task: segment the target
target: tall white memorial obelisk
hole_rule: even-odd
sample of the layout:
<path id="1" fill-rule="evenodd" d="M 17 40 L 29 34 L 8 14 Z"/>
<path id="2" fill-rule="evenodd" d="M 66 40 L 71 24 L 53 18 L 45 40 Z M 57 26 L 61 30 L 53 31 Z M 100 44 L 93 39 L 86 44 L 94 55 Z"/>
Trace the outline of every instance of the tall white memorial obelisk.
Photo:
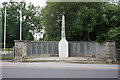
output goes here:
<path id="1" fill-rule="evenodd" d="M 61 35 L 61 39 L 59 43 L 59 57 L 64 58 L 68 57 L 68 43 L 65 36 L 65 16 L 63 14 L 62 19 L 62 28 Z"/>

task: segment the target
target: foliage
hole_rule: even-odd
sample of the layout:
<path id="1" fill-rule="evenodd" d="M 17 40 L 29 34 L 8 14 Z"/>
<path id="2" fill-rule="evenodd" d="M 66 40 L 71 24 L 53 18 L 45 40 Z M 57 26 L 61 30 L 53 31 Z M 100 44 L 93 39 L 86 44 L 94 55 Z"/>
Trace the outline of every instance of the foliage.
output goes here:
<path id="1" fill-rule="evenodd" d="M 48 35 L 46 35 L 44 41 L 48 41 L 49 39 Z"/>
<path id="2" fill-rule="evenodd" d="M 49 38 L 49 40 L 60 40 L 60 37 L 61 33 L 60 35 L 61 30 L 60 32 L 61 26 L 61 18 L 62 14 L 65 14 L 66 22 L 66 32 L 67 40 L 81 40 L 78 35 L 79 35 L 80 32 L 78 31 L 79 32 L 75 32 L 79 29 L 75 30 L 77 29 L 72 26 L 74 26 L 73 24 L 78 22 L 75 22 L 78 15 L 78 14 L 82 14 L 81 15 L 85 13 L 85 11 L 87 8 L 91 8 L 95 9 L 97 8 L 97 12 L 101 11 L 101 7 L 98 6 L 103 6 L 104 3 L 47 3 L 47 6 L 46 7 L 42 9 L 42 22 L 45 27 L 45 30 L 46 34 Z M 95 6 L 96 4 L 97 6 L 96 8 Z"/>
<path id="3" fill-rule="evenodd" d="M 76 28 L 78 32 L 76 33 L 76 31 L 73 32 L 76 33 L 78 37 L 78 34 L 79 34 L 80 37 L 84 36 L 82 40 L 88 40 L 88 41 L 95 40 L 94 38 L 91 38 L 95 36 L 92 36 L 93 34 L 95 34 L 94 31 L 96 29 L 96 25 L 97 25 L 97 17 L 98 17 L 98 15 L 95 9 L 89 9 L 86 11 L 86 13 L 84 13 L 84 15 L 83 14 L 78 14 L 78 16 L 74 24 L 73 24 L 74 28 Z M 80 31 L 81 33 L 79 33 Z M 78 33 L 78 34 L 77 33 Z"/>
<path id="4" fill-rule="evenodd" d="M 105 8 L 101 15 L 102 15 L 101 18 L 101 24 L 97 26 L 101 26 L 99 27 L 101 28 L 98 34 L 97 35 L 97 39 L 95 40 L 99 41 L 112 40 L 116 41 L 116 47 L 120 47 L 120 36 L 119 38 L 120 34 L 120 25 L 119 20 L 120 22 L 119 18 L 120 20 L 120 15 L 117 14 L 120 12 L 119 9 L 119 5 L 110 4 L 106 4 L 108 5 L 105 5 Z"/>
<path id="5" fill-rule="evenodd" d="M 108 40 L 116 40 L 117 44 L 117 47 L 120 47 L 120 33 L 119 29 L 120 23 L 120 14 L 119 16 L 120 11 L 119 7 L 120 3 L 119 5 L 117 5 L 106 3 L 96 3 L 98 2 L 92 3 L 87 2 L 75 3 L 58 3 L 52 2 L 54 3 L 47 3 L 47 6 L 42 9 L 42 23 L 45 28 L 46 36 L 47 39 L 45 40 L 60 40 L 61 30 L 61 18 L 62 14 L 65 14 L 66 22 L 65 27 L 66 25 L 66 32 L 67 40 L 70 41 L 98 41 L 102 42 Z"/>
<path id="6" fill-rule="evenodd" d="M 14 40 L 19 40 L 20 30 L 20 7 L 22 8 L 22 20 L 23 18 L 22 23 L 22 40 L 33 40 L 34 38 L 33 39 L 33 35 L 30 31 L 31 29 L 31 31 L 35 30 L 40 31 L 41 29 L 41 20 L 40 7 L 38 6 L 34 6 L 34 5 L 30 3 L 27 6 L 25 2 L 20 2 L 18 3 L 11 1 L 8 3 L 6 3 L 7 19 L 7 27 L 6 31 L 7 33 L 6 37 L 7 35 L 7 40 L 6 42 L 8 43 L 7 47 L 12 47 L 14 43 Z M 3 22 L 1 23 L 4 23 L 4 15 L 5 3 L 3 3 L 2 14 Z"/>

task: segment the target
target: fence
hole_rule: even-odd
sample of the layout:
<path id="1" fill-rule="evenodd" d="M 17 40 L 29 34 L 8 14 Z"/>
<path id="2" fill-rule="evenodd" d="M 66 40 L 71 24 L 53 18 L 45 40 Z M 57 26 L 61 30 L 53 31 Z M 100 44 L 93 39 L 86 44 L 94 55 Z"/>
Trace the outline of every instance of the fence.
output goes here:
<path id="1" fill-rule="evenodd" d="M 0 59 L 5 60 L 12 60 L 14 56 L 14 48 L 6 48 L 4 52 L 4 48 L 0 48 Z"/>
<path id="2" fill-rule="evenodd" d="M 82 42 L 69 41 L 68 44 L 69 42 L 69 57 L 89 57 L 87 56 L 94 57 L 99 57 L 103 58 L 108 57 L 115 57 L 115 42 L 109 41 L 111 42 L 107 42 L 101 43 L 91 41 L 93 42 L 82 41 Z M 22 57 L 26 56 L 27 58 L 36 57 L 48 57 L 53 56 L 51 57 L 58 56 L 59 56 L 59 49 L 58 51 L 59 47 L 58 49 L 59 45 L 58 47 L 59 42 L 57 41 L 37 41 L 39 42 L 31 41 L 21 41 L 17 40 L 19 41 L 15 41 L 15 57 Z"/>

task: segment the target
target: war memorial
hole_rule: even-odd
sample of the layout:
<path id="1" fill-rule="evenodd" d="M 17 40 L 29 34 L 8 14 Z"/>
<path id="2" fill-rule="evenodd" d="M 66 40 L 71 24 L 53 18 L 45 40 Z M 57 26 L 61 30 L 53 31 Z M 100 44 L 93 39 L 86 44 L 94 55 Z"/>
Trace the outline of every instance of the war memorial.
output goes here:
<path id="1" fill-rule="evenodd" d="M 48 60 L 48 61 L 52 60 L 56 61 L 57 60 L 72 60 L 70 61 L 77 59 L 75 60 L 83 61 L 87 60 L 88 61 L 93 60 L 91 61 L 96 61 L 101 60 L 102 62 L 105 61 L 115 61 L 115 42 L 113 41 L 108 41 L 101 43 L 93 41 L 68 41 L 66 40 L 65 29 L 65 17 L 66 16 L 62 15 L 62 25 L 61 29 L 62 27 L 61 34 L 61 40 L 59 41 L 31 41 L 21 40 L 17 40 L 13 41 L 15 42 L 15 49 L 14 53 L 15 61 L 28 61 L 26 60 L 31 61 L 29 60 L 41 61 Z"/>

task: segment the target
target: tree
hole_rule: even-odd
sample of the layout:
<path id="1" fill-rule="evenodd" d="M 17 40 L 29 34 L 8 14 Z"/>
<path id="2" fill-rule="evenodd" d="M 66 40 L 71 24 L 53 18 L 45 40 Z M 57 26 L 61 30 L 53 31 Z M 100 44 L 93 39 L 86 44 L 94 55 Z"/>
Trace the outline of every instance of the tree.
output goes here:
<path id="1" fill-rule="evenodd" d="M 66 32 L 67 40 L 70 41 L 97 41 L 102 42 L 108 40 L 116 40 L 117 42 L 117 48 L 120 44 L 119 39 L 119 26 L 120 16 L 118 13 L 118 11 L 120 11 L 118 8 L 118 5 L 106 3 L 96 3 L 98 2 L 92 3 L 87 2 L 79 3 L 58 3 L 52 2 L 54 3 L 47 3 L 47 6 L 42 9 L 42 24 L 43 24 L 45 28 L 46 36 L 45 40 L 60 40 L 61 30 L 61 18 L 62 14 L 65 14 L 66 22 Z"/>
<path id="2" fill-rule="evenodd" d="M 95 38 L 97 37 L 93 36 L 97 34 L 94 32 L 96 28 L 97 22 L 97 18 L 99 14 L 97 13 L 95 9 L 87 9 L 86 12 L 87 13 L 81 14 L 78 13 L 78 17 L 76 19 L 74 24 L 73 25 L 73 26 L 76 30 L 73 32 L 77 34 L 73 35 L 76 36 L 82 37 L 83 38 L 78 40 L 85 40 L 89 41 L 97 39 Z"/>
<path id="3" fill-rule="evenodd" d="M 46 34 L 50 41 L 51 40 L 60 40 L 60 36 L 61 22 L 61 18 L 62 14 L 66 13 L 65 14 L 66 22 L 66 31 L 67 39 L 70 40 L 80 40 L 79 35 L 78 37 L 78 33 L 74 32 L 76 31 L 76 29 L 72 27 L 75 25 L 73 25 L 75 22 L 78 15 L 78 14 L 82 14 L 81 15 L 85 13 L 85 11 L 89 9 L 89 8 L 98 9 L 95 11 L 100 12 L 102 9 L 101 5 L 102 6 L 105 4 L 103 3 L 87 3 L 83 2 L 85 3 L 47 3 L 47 6 L 46 7 L 42 9 L 42 14 L 43 18 L 42 21 L 43 19 L 43 24 L 45 27 Z M 97 6 L 97 7 L 94 6 L 98 5 Z"/>
<path id="4" fill-rule="evenodd" d="M 85 12 L 87 8 L 92 8 L 96 9 L 97 8 L 97 12 L 101 11 L 102 7 L 99 6 L 103 6 L 103 3 L 47 3 L 47 6 L 46 7 L 42 9 L 42 22 L 45 27 L 45 31 L 48 38 L 48 40 L 60 40 L 61 22 L 61 18 L 62 14 L 65 14 L 66 22 L 66 30 L 67 40 L 78 40 L 78 37 L 75 37 L 78 35 L 74 34 L 73 30 L 74 31 L 75 30 L 76 31 L 73 27 L 73 23 L 74 23 L 78 14 L 78 13 L 83 14 L 85 13 L 83 12 Z M 96 4 L 97 6 L 96 8 L 95 6 Z"/>
<path id="5" fill-rule="evenodd" d="M 119 38 L 120 34 L 120 21 L 119 23 L 120 19 L 119 21 L 120 18 L 119 11 L 120 13 L 119 9 L 119 5 L 112 4 L 109 4 L 105 5 L 104 9 L 105 8 L 101 15 L 101 22 L 98 23 L 101 23 L 97 26 L 100 26 L 101 29 L 99 29 L 99 33 L 97 35 L 97 39 L 95 40 L 100 41 L 111 40 L 115 40 L 116 42 L 116 47 L 120 47 L 120 36 Z"/>
<path id="6" fill-rule="evenodd" d="M 38 30 L 37 31 L 39 32 L 40 31 L 42 27 L 41 22 L 41 18 L 40 7 L 38 6 L 34 6 L 34 5 L 30 3 L 27 6 L 25 2 L 20 2 L 18 3 L 10 1 L 10 2 L 6 4 L 7 16 L 7 30 L 6 28 L 7 32 L 6 30 L 7 34 L 7 45 L 8 47 L 12 47 L 14 43 L 14 40 L 19 40 L 20 30 L 20 12 L 19 14 L 20 10 L 20 7 L 22 7 L 22 19 L 23 17 L 22 26 L 22 40 L 33 40 L 34 38 L 33 39 L 33 35 L 30 31 Z M 3 22 L 1 23 L 4 23 L 4 8 L 6 7 L 3 7 L 2 10 L 1 9 L 3 15 L 2 16 L 3 20 L 2 18 Z M 3 6 L 5 6 L 4 4 L 3 2 Z"/>

